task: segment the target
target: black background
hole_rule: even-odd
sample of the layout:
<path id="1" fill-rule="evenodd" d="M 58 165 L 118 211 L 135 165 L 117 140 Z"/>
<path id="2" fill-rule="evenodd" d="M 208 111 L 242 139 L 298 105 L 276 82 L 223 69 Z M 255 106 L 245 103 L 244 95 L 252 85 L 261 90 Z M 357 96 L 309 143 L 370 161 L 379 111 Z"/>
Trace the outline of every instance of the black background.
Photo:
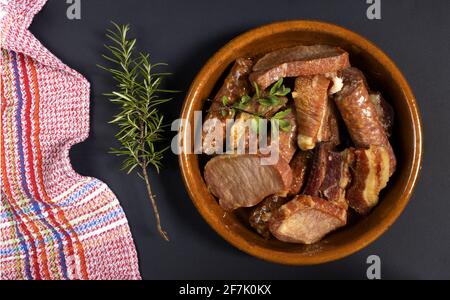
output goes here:
<path id="1" fill-rule="evenodd" d="M 65 0 L 50 0 L 32 24 L 31 30 L 51 51 L 69 65 L 85 75 L 92 84 L 91 117 L 91 131 L 89 139 L 71 150 L 72 163 L 79 173 L 96 177 L 106 182 L 117 195 L 127 215 L 137 248 L 143 278 L 150 279 L 366 279 L 366 258 L 373 254 L 380 255 L 382 263 L 382 278 L 387 279 L 450 279 L 450 235 L 449 162 L 450 142 L 447 133 L 450 123 L 449 72 L 450 0 L 382 0 L 382 20 L 367 20 L 366 15 L 366 0 L 323 0 L 317 1 L 285 0 L 179 1 L 157 0 L 82 0 L 81 20 L 68 20 L 65 13 L 68 6 Z M 364 250 L 340 261 L 318 266 L 304 267 L 282 266 L 258 260 L 234 248 L 216 234 L 199 215 L 187 195 L 181 177 L 176 156 L 168 152 L 162 174 L 151 173 L 155 192 L 158 197 L 163 223 L 173 241 L 165 243 L 156 232 L 151 207 L 146 197 L 144 185 L 136 175 L 128 176 L 119 171 L 121 160 L 107 153 L 110 147 L 115 145 L 115 127 L 107 123 L 116 110 L 102 94 L 112 88 L 109 76 L 98 69 L 95 64 L 101 63 L 102 44 L 106 41 L 103 35 L 111 20 L 121 23 L 131 23 L 140 49 L 151 53 L 153 62 L 169 62 L 167 70 L 175 73 L 166 84 L 169 88 L 183 90 L 164 110 L 169 121 L 178 117 L 185 94 L 193 78 L 210 56 L 233 37 L 257 26 L 275 21 L 291 19 L 315 19 L 335 23 L 360 33 L 378 45 L 397 63 L 412 87 L 420 107 L 424 125 L 425 151 L 422 174 L 410 203 L 402 215 L 386 234 Z"/>

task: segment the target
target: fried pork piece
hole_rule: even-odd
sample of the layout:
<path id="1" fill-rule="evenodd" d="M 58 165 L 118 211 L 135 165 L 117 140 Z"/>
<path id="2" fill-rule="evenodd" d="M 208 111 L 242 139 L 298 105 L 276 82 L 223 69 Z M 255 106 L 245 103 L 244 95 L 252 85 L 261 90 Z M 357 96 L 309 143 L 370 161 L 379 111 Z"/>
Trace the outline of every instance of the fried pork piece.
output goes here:
<path id="1" fill-rule="evenodd" d="M 254 116 L 259 116 L 263 118 L 270 119 L 278 112 L 285 107 L 288 100 L 286 97 L 278 97 L 279 101 L 278 105 L 262 105 L 255 96 L 247 102 L 241 103 L 237 106 L 239 111 L 233 124 L 230 130 L 230 145 L 232 149 L 237 149 L 241 150 L 241 153 L 248 153 L 249 147 L 251 145 L 250 138 L 254 138 L 252 147 L 257 149 L 258 141 L 256 135 L 258 124 L 258 118 Z M 250 137 L 252 132 L 255 137 Z M 265 93 L 261 96 L 264 97 Z M 296 129 L 296 124 L 294 124 L 294 125 Z"/>
<path id="2" fill-rule="evenodd" d="M 218 127 L 223 139 L 225 138 L 226 128 L 226 120 L 234 118 L 232 111 L 223 105 L 223 97 L 226 97 L 228 104 L 231 105 L 250 92 L 251 87 L 248 81 L 248 77 L 251 71 L 254 62 L 250 59 L 244 58 L 237 59 L 223 85 L 215 97 L 209 111 L 204 123 L 202 135 L 203 139 L 203 152 L 209 155 L 216 152 L 217 142 L 218 137 L 213 134 L 218 129 L 215 127 Z"/>
<path id="3" fill-rule="evenodd" d="M 322 198 L 346 206 L 346 199 L 345 191 L 350 181 L 350 167 L 353 162 L 353 152 L 349 149 L 339 153 L 330 150 L 332 146 L 328 143 L 323 143 L 318 146 L 315 151 L 310 172 L 309 173 L 308 180 L 303 191 L 303 194 Z"/>
<path id="4" fill-rule="evenodd" d="M 319 137 L 321 142 L 326 142 L 333 148 L 341 144 L 341 140 L 339 122 L 339 118 L 336 106 L 332 100 L 328 99 L 327 104 L 325 121 L 322 125 L 320 131 Z"/>
<path id="5" fill-rule="evenodd" d="M 328 90 L 330 82 L 325 76 L 321 75 L 316 76 L 298 77 L 295 82 L 295 90 L 292 94 L 296 109 L 299 126 L 298 129 L 298 144 L 301 150 L 307 151 L 315 148 L 316 143 L 323 141 L 326 136 L 323 136 L 326 129 L 326 125 L 328 121 L 329 114 L 328 97 Z"/>
<path id="6" fill-rule="evenodd" d="M 292 106 L 288 110 L 284 111 L 287 113 L 282 117 L 280 117 L 279 122 L 287 122 L 288 126 L 284 127 L 279 124 L 279 133 L 278 148 L 280 155 L 285 161 L 289 163 L 292 159 L 297 149 L 296 141 L 298 129 L 297 124 L 295 113 Z M 276 146 L 277 144 L 273 145 Z"/>
<path id="7" fill-rule="evenodd" d="M 249 148 L 251 139 L 253 143 L 253 148 L 257 148 L 258 144 L 257 133 L 253 126 L 257 126 L 257 122 L 252 114 L 241 112 L 237 116 L 234 123 L 231 127 L 230 134 L 230 145 L 232 149 L 238 149 L 240 154 L 248 153 Z"/>
<path id="8" fill-rule="evenodd" d="M 368 214 L 373 207 L 377 205 L 380 191 L 385 188 L 392 172 L 390 169 L 390 153 L 384 146 L 372 146 L 368 149 L 356 149 L 354 152 L 354 164 L 352 168 L 352 181 L 346 195 L 349 205 L 357 212 L 362 215 Z"/>
<path id="9" fill-rule="evenodd" d="M 241 207 L 251 207 L 256 205 L 270 195 L 275 195 L 286 196 L 291 185 L 292 179 L 292 172 L 288 163 L 282 158 L 278 159 L 277 163 L 273 165 L 264 165 L 261 163 L 262 155 L 221 155 L 213 158 L 206 164 L 205 168 L 204 177 L 208 187 L 212 194 L 219 198 L 219 203 L 222 208 L 227 211 L 232 211 Z"/>
<path id="10" fill-rule="evenodd" d="M 386 101 L 379 91 L 378 93 L 371 93 L 370 95 L 370 99 L 374 104 L 376 108 L 377 113 L 382 126 L 384 128 L 385 132 L 388 137 L 391 137 L 394 121 L 394 110 L 392 106 Z"/>
<path id="11" fill-rule="evenodd" d="M 316 197 L 305 195 L 299 195 L 282 206 L 273 215 L 269 222 L 269 228 L 271 233 L 278 239 L 285 242 L 307 244 L 312 244 L 319 241 L 327 234 L 347 224 L 347 209 L 338 204 Z"/>
<path id="12" fill-rule="evenodd" d="M 277 210 L 284 204 L 289 200 L 283 197 L 275 196 L 270 196 L 265 199 L 252 210 L 249 220 L 250 224 L 260 235 L 266 239 L 270 239 L 271 235 L 269 228 L 269 221 L 271 218 L 273 213 Z"/>
<path id="13" fill-rule="evenodd" d="M 277 50 L 267 54 L 256 63 L 253 68 L 253 72 L 250 76 L 250 81 L 255 83 L 263 90 L 281 78 L 288 77 L 308 76 L 322 74 L 337 72 L 350 66 L 348 53 L 337 47 L 322 45 L 316 45 L 312 46 L 299 46 Z"/>
<path id="14" fill-rule="evenodd" d="M 280 117 L 276 117 L 279 122 L 283 122 L 284 126 L 280 126 L 278 133 L 278 136 L 266 135 L 267 141 L 263 147 L 260 147 L 259 141 L 258 139 L 262 136 L 257 134 L 258 122 L 254 115 L 244 112 L 239 113 L 237 118 L 230 131 L 230 146 L 234 149 L 238 149 L 239 154 L 249 153 L 250 154 L 255 154 L 261 152 L 265 154 L 269 154 L 276 150 L 279 153 L 276 157 L 280 157 L 289 163 L 296 151 L 297 124 L 295 115 L 291 108 L 280 112 Z"/>
<path id="15" fill-rule="evenodd" d="M 290 196 L 294 196 L 300 193 L 307 179 L 307 173 L 311 166 L 311 162 L 313 157 L 313 151 L 303 151 L 299 150 L 294 156 L 290 163 L 291 168 L 293 177 L 291 187 L 289 193 Z"/>
<path id="16" fill-rule="evenodd" d="M 377 109 L 375 105 L 370 99 L 366 86 L 365 78 L 361 72 L 353 67 L 340 72 L 340 76 L 342 76 L 344 83 L 342 90 L 335 95 L 335 102 L 340 112 L 352 139 L 357 148 L 367 148 L 374 145 L 384 146 L 390 154 L 391 174 L 395 171 L 396 163 L 396 159 L 392 148 L 389 142 L 388 137 L 378 115 Z"/>

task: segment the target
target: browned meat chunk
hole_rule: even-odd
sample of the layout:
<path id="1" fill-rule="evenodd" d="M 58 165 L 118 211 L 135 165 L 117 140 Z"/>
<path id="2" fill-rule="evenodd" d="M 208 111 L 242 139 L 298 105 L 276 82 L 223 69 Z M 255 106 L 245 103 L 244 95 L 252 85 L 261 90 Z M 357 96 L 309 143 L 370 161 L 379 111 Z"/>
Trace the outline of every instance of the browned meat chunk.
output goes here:
<path id="1" fill-rule="evenodd" d="M 290 162 L 296 151 L 297 124 L 295 116 L 291 109 L 290 109 L 280 112 L 280 119 L 275 119 L 280 122 L 279 127 L 278 136 L 266 136 L 268 142 L 261 149 L 258 138 L 261 138 L 261 132 L 259 136 L 257 128 L 259 126 L 258 119 L 253 115 L 243 112 L 239 113 L 230 131 L 230 145 L 233 149 L 237 149 L 239 154 L 254 154 L 261 152 L 269 154 L 277 150 L 278 155 L 273 157 L 278 157 L 283 158 L 286 162 Z M 276 122 L 274 118 L 271 122 Z"/>
<path id="2" fill-rule="evenodd" d="M 365 79 L 361 72 L 353 67 L 340 72 L 344 82 L 344 86 L 341 91 L 336 94 L 335 101 L 338 108 L 347 127 L 351 137 L 357 148 L 367 148 L 373 145 L 378 145 L 383 146 L 390 152 L 390 162 L 391 166 L 390 170 L 394 172 L 396 164 L 395 156 L 385 131 L 380 121 L 375 104 L 371 101 L 366 86 Z"/>
<path id="3" fill-rule="evenodd" d="M 287 202 L 287 198 L 276 196 L 270 196 L 263 201 L 256 207 L 252 211 L 249 220 L 251 226 L 262 236 L 267 239 L 271 238 L 271 234 L 269 228 L 269 221 L 271 218 L 273 213 L 277 210 L 284 204 Z"/>
<path id="4" fill-rule="evenodd" d="M 258 148 L 257 129 L 259 125 L 258 120 L 262 118 L 270 119 L 285 106 L 288 101 L 287 97 L 278 97 L 279 104 L 275 105 L 264 105 L 260 103 L 258 98 L 254 97 L 247 102 L 239 103 L 237 106 L 238 113 L 235 121 L 231 127 L 230 134 L 230 145 L 232 149 L 239 149 L 239 154 L 248 153 L 255 154 L 255 150 Z M 294 127 L 293 129 L 296 130 L 296 125 L 295 120 L 291 122 Z M 284 148 L 288 150 L 289 142 Z M 285 160 L 289 161 L 290 157 Z M 250 142 L 250 138 L 254 139 Z M 251 152 L 245 151 L 247 150 L 251 150 Z M 264 92 L 262 96 L 264 98 Z M 291 116 L 285 116 L 288 118 Z"/>
<path id="5" fill-rule="evenodd" d="M 322 129 L 321 140 L 329 143 L 333 148 L 341 144 L 340 123 L 340 117 L 337 110 L 335 103 L 330 99 L 328 100 L 327 117 L 327 122 Z"/>
<path id="6" fill-rule="evenodd" d="M 295 104 L 297 114 L 297 118 L 299 122 L 298 135 L 298 144 L 301 150 L 307 151 L 313 149 L 316 145 L 316 143 L 322 141 L 324 137 L 323 134 L 327 124 L 329 115 L 328 112 L 328 90 L 330 82 L 325 76 L 317 75 L 318 76 L 298 77 L 295 83 L 295 90 L 292 94 Z"/>
<path id="7" fill-rule="evenodd" d="M 306 195 L 299 195 L 289 202 L 283 205 L 278 211 L 274 213 L 270 221 L 269 226 L 271 233 L 278 239 L 285 242 L 308 244 L 312 244 L 319 241 L 327 234 L 347 224 L 347 210 L 338 204 L 319 198 Z"/>
<path id="8" fill-rule="evenodd" d="M 213 100 L 207 116 L 204 122 L 202 135 L 203 139 L 203 151 L 207 154 L 212 154 L 217 151 L 218 143 L 216 132 L 221 132 L 222 142 L 226 135 L 226 120 L 234 118 L 232 111 L 223 105 L 224 96 L 227 100 L 227 103 L 231 105 L 250 92 L 251 87 L 248 81 L 248 75 L 250 74 L 253 63 L 252 59 L 241 58 L 237 59 L 228 76 L 227 76 L 223 85 Z"/>
<path id="9" fill-rule="evenodd" d="M 390 159 L 389 152 L 384 146 L 372 146 L 368 149 L 358 149 L 354 151 L 354 165 L 352 168 L 352 182 L 346 196 L 350 206 L 351 207 L 360 214 L 365 215 L 378 203 L 378 197 L 381 190 L 386 187 L 388 181 L 391 173 L 390 168 Z"/>
<path id="10" fill-rule="evenodd" d="M 394 110 L 392 106 L 388 103 L 380 93 L 371 93 L 370 96 L 371 101 L 375 104 L 376 110 L 378 114 L 381 124 L 385 131 L 387 136 L 390 137 L 392 134 L 392 129 L 394 122 Z"/>
<path id="11" fill-rule="evenodd" d="M 297 148 L 296 144 L 297 130 L 297 123 L 295 114 L 292 107 L 282 112 L 281 112 L 275 122 L 279 122 L 279 143 L 278 141 L 280 157 L 284 159 L 285 161 L 290 162 L 295 153 Z"/>
<path id="12" fill-rule="evenodd" d="M 331 146 L 330 144 L 321 144 L 316 150 L 314 156 L 310 173 L 305 187 L 302 193 L 309 195 L 323 198 L 336 203 L 339 203 L 345 206 L 346 205 L 345 192 L 350 180 L 350 173 L 349 168 L 353 160 L 352 152 L 349 150 L 339 153 L 330 150 Z"/>
<path id="13" fill-rule="evenodd" d="M 307 178 L 307 174 L 310 167 L 313 156 L 313 151 L 298 151 L 294 156 L 290 164 L 292 171 L 293 178 L 290 190 L 288 195 L 294 196 L 300 193 L 301 190 L 304 185 Z"/>
<path id="14" fill-rule="evenodd" d="M 249 150 L 249 146 L 251 151 L 255 151 L 255 155 L 257 150 L 258 144 L 257 131 L 254 127 L 258 126 L 258 121 L 254 117 L 254 115 L 244 112 L 240 112 L 237 116 L 230 130 L 230 145 L 232 150 L 238 149 L 238 154 L 251 153 L 246 150 Z"/>
<path id="15" fill-rule="evenodd" d="M 261 163 L 262 155 L 221 155 L 211 159 L 205 166 L 204 178 L 212 194 L 219 198 L 219 203 L 224 210 L 229 211 L 242 207 L 251 207 L 256 205 L 269 195 L 277 195 L 286 196 L 289 190 L 292 180 L 292 172 L 288 163 L 283 159 L 279 159 L 275 165 L 264 165 Z"/>
<path id="16" fill-rule="evenodd" d="M 267 145 L 260 148 L 261 153 L 268 155 L 270 153 L 273 160 L 282 159 L 289 163 L 294 155 L 297 149 L 296 148 L 297 124 L 295 114 L 292 109 L 292 107 L 288 108 L 288 109 L 281 111 L 273 116 L 271 120 L 272 126 L 272 134 L 267 137 Z M 278 126 L 278 136 L 273 133 L 277 132 L 273 130 L 273 126 Z M 260 134 L 260 139 L 262 136 Z"/>
<path id="17" fill-rule="evenodd" d="M 267 54 L 258 61 L 253 68 L 253 72 L 250 76 L 250 81 L 255 83 L 263 90 L 281 78 L 288 77 L 308 76 L 336 72 L 350 66 L 348 53 L 337 47 L 321 45 L 313 46 L 300 46 L 278 50 Z"/>

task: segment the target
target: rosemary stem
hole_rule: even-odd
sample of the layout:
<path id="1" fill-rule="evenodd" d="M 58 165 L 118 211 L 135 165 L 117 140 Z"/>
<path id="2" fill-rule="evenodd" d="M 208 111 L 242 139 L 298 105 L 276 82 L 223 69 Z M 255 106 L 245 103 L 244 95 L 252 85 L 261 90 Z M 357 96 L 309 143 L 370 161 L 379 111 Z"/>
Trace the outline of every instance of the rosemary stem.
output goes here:
<path id="1" fill-rule="evenodd" d="M 142 167 L 142 171 L 146 186 L 149 199 L 150 199 L 153 209 L 156 221 L 157 228 L 160 234 L 166 241 L 170 241 L 167 233 L 162 229 L 159 212 L 154 194 L 153 194 L 148 174 L 145 164 L 142 164 L 141 167 Z"/>

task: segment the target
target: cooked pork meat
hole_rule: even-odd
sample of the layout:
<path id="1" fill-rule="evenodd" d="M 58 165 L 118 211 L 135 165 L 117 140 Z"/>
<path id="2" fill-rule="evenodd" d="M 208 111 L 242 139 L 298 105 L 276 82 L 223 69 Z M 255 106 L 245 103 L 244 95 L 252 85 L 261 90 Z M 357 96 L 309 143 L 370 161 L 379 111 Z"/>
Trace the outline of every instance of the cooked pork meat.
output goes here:
<path id="1" fill-rule="evenodd" d="M 253 72 L 250 76 L 250 81 L 256 83 L 261 89 L 265 89 L 281 78 L 288 77 L 308 76 L 322 74 L 337 72 L 350 66 L 348 53 L 337 47 L 321 45 L 313 46 L 300 46 L 278 50 L 265 55 L 253 67 Z"/>
<path id="2" fill-rule="evenodd" d="M 219 198 L 219 203 L 224 210 L 229 211 L 242 207 L 251 207 L 256 205 L 268 196 L 276 194 L 282 196 L 286 196 L 291 185 L 292 179 L 292 172 L 290 166 L 285 160 L 280 158 L 275 165 L 264 165 L 261 163 L 262 155 L 221 155 L 211 159 L 205 166 L 204 177 L 208 187 L 212 194 Z"/>
<path id="3" fill-rule="evenodd" d="M 390 161 L 389 152 L 384 146 L 372 146 L 368 149 L 358 149 L 354 151 L 354 164 L 352 168 L 352 181 L 349 189 L 348 189 L 346 197 L 350 206 L 351 207 L 360 214 L 365 215 L 377 204 L 380 191 L 385 188 L 389 179 L 391 173 L 390 168 Z"/>
<path id="4" fill-rule="evenodd" d="M 316 197 L 305 195 L 299 195 L 292 200 L 285 204 L 277 211 L 273 215 L 269 223 L 269 227 L 272 234 L 278 239 L 285 242 L 308 244 L 312 244 L 319 241 L 327 234 L 345 225 L 347 221 L 347 209 L 338 204 Z"/>
<path id="5" fill-rule="evenodd" d="M 284 122 L 285 127 L 279 126 L 278 137 L 267 133 L 267 143 L 261 146 L 258 139 L 262 137 L 261 132 L 257 135 L 259 125 L 258 120 L 254 115 L 244 112 L 239 113 L 230 131 L 230 144 L 233 149 L 237 149 L 239 154 L 247 153 L 252 154 L 263 153 L 267 155 L 271 154 L 273 151 L 277 151 L 278 155 L 272 156 L 277 160 L 279 156 L 289 163 L 296 151 L 297 122 L 295 116 L 291 108 L 280 112 L 282 116 L 278 121 L 280 122 Z"/>
<path id="6" fill-rule="evenodd" d="M 285 111 L 286 115 L 280 118 L 279 122 L 286 122 L 290 125 L 285 127 L 281 126 L 281 123 L 279 125 L 279 145 L 280 157 L 284 159 L 285 161 L 290 162 L 295 153 L 297 149 L 296 143 L 297 131 L 297 123 L 295 114 L 292 107 Z"/>
<path id="7" fill-rule="evenodd" d="M 311 163 L 313 156 L 313 151 L 303 151 L 299 150 L 294 156 L 290 163 L 290 166 L 292 170 L 292 177 L 293 175 L 292 183 L 290 188 L 289 195 L 294 196 L 300 193 L 307 179 L 308 171 L 310 169 Z"/>
<path id="8" fill-rule="evenodd" d="M 269 228 L 269 222 L 272 216 L 272 214 L 288 201 L 288 199 L 283 197 L 275 196 L 270 196 L 265 199 L 253 209 L 250 215 L 249 221 L 251 226 L 262 236 L 267 239 L 271 238 L 271 234 Z"/>
<path id="9" fill-rule="evenodd" d="M 366 86 L 365 79 L 359 70 L 353 68 L 349 68 L 340 73 L 344 81 L 344 86 L 342 90 L 336 94 L 335 101 L 349 132 L 352 139 L 357 148 L 367 148 L 373 145 L 383 146 L 390 152 L 391 175 L 394 171 L 396 166 L 396 161 L 394 153 L 385 130 L 382 125 L 375 105 L 370 99 Z"/>
<path id="10" fill-rule="evenodd" d="M 315 75 L 317 76 L 299 77 L 297 78 L 295 84 L 295 90 L 292 94 L 297 112 L 297 118 L 299 122 L 298 135 L 298 144 L 301 150 L 307 151 L 315 148 L 317 142 L 322 142 L 324 137 L 323 135 L 329 117 L 328 110 L 328 90 L 330 82 L 325 76 L 321 75 Z"/>
<path id="11" fill-rule="evenodd" d="M 334 148 L 342 143 L 341 133 L 341 129 L 339 125 L 340 121 L 340 118 L 335 102 L 329 99 L 328 102 L 328 109 L 327 107 L 328 115 L 328 119 L 327 117 L 328 123 L 322 129 L 322 140 L 328 142 Z"/>
<path id="12" fill-rule="evenodd" d="M 230 145 L 231 149 L 237 149 L 239 154 L 249 153 L 256 154 L 258 144 L 257 131 L 255 130 L 255 126 L 258 126 L 258 122 L 253 115 L 245 112 L 240 112 L 237 116 L 230 130 Z"/>
<path id="13" fill-rule="evenodd" d="M 311 169 L 308 179 L 303 192 L 305 194 L 326 199 L 333 202 L 345 204 L 345 190 L 350 180 L 349 168 L 353 160 L 352 152 L 348 150 L 340 153 L 329 150 L 332 146 L 329 144 L 320 144 L 315 151 Z"/>
<path id="14" fill-rule="evenodd" d="M 203 152 L 210 155 L 217 152 L 218 142 L 217 140 L 218 136 L 214 133 L 218 131 L 222 133 L 221 137 L 225 140 L 226 134 L 226 119 L 233 119 L 233 115 L 232 111 L 223 105 L 223 99 L 225 96 L 229 105 L 234 103 L 250 92 L 251 88 L 248 77 L 254 62 L 250 59 L 244 58 L 237 59 L 223 85 L 217 94 L 214 98 L 204 123 L 202 135 L 203 139 Z M 223 139 L 220 144 L 221 146 L 223 143 Z"/>
<path id="15" fill-rule="evenodd" d="M 254 97 L 247 102 L 241 103 L 238 104 L 238 111 L 235 121 L 231 127 L 230 132 L 230 143 L 231 149 L 238 149 L 240 154 L 247 153 L 255 154 L 258 147 L 257 130 L 259 125 L 258 121 L 261 117 L 267 119 L 271 118 L 284 107 L 289 100 L 285 97 L 278 97 L 279 101 L 279 104 L 270 106 L 259 103 L 258 98 Z M 296 128 L 296 123 L 294 119 L 291 123 L 295 130 Z M 253 138 L 252 143 L 250 143 L 250 135 L 253 134 L 252 138 Z M 288 149 L 289 142 L 283 149 Z M 252 149 L 249 149 L 250 145 Z M 287 161 L 290 161 L 288 157 Z M 263 93 L 262 97 L 264 97 Z"/>
<path id="16" fill-rule="evenodd" d="M 211 194 L 218 198 L 219 205 L 226 211 L 252 207 L 248 221 L 257 233 L 267 239 L 274 237 L 283 242 L 306 244 L 316 243 L 329 233 L 347 224 L 348 209 L 352 208 L 360 215 L 367 215 L 378 202 L 380 191 L 385 188 L 396 167 L 396 158 L 389 140 L 392 134 L 394 110 L 380 93 L 371 91 L 367 79 L 361 71 L 350 66 L 348 53 L 338 47 L 317 45 L 313 46 L 299 46 L 273 51 L 259 58 L 255 64 L 252 59 L 238 59 L 214 99 L 203 127 L 203 149 L 207 155 L 223 149 L 223 138 L 227 137 L 227 151 L 232 150 L 234 154 L 217 155 L 208 161 L 204 170 L 204 179 Z M 233 118 L 235 123 L 225 122 Z M 278 136 L 274 134 L 278 124 Z"/>
<path id="17" fill-rule="evenodd" d="M 394 122 L 394 110 L 392 106 L 386 101 L 380 93 L 373 93 L 371 94 L 370 95 L 370 99 L 374 104 L 376 108 L 377 113 L 382 126 L 384 129 L 387 136 L 390 137 L 392 134 L 392 129 Z"/>

